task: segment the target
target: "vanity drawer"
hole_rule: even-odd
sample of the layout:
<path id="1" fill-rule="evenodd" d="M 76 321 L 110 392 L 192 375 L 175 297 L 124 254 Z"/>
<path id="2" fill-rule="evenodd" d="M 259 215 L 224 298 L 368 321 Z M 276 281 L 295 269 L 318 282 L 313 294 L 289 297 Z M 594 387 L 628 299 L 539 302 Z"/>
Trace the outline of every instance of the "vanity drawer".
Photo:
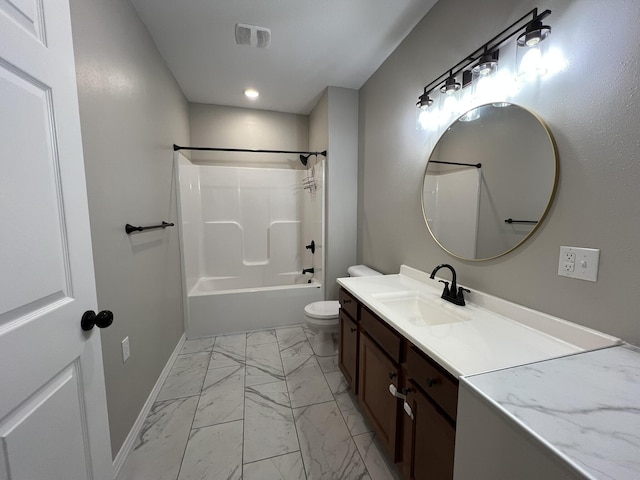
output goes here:
<path id="1" fill-rule="evenodd" d="M 458 380 L 447 372 L 413 345 L 407 349 L 407 371 L 408 377 L 418 385 L 455 421 L 457 412 Z"/>
<path id="2" fill-rule="evenodd" d="M 401 359 L 401 338 L 398 333 L 381 320 L 366 308 L 362 306 L 360 314 L 360 323 L 363 329 L 385 352 L 395 363 L 400 363 Z"/>
<path id="3" fill-rule="evenodd" d="M 358 303 L 356 299 L 342 287 L 339 291 L 339 301 L 341 309 L 347 313 L 353 320 L 358 321 L 357 311 L 358 307 Z"/>

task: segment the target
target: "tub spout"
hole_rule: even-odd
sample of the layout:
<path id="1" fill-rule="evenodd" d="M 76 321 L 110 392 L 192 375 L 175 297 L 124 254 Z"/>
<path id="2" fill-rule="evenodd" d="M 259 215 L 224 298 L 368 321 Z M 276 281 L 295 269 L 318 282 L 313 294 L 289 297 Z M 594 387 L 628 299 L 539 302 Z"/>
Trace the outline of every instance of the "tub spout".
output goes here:
<path id="1" fill-rule="evenodd" d="M 314 272 L 314 268 L 307 268 L 302 270 L 302 274 L 309 273 L 313 274 Z"/>

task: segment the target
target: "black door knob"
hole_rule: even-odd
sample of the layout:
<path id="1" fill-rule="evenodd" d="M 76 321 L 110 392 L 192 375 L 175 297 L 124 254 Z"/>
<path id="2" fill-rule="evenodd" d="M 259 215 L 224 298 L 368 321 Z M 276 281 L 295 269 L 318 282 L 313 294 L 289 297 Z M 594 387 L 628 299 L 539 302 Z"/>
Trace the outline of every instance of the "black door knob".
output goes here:
<path id="1" fill-rule="evenodd" d="M 113 323 L 113 314 L 110 310 L 105 310 L 101 311 L 96 315 L 93 310 L 89 310 L 84 313 L 81 320 L 81 326 L 82 330 L 87 331 L 91 330 L 94 326 L 94 325 L 100 328 L 105 328 L 109 326 Z"/>

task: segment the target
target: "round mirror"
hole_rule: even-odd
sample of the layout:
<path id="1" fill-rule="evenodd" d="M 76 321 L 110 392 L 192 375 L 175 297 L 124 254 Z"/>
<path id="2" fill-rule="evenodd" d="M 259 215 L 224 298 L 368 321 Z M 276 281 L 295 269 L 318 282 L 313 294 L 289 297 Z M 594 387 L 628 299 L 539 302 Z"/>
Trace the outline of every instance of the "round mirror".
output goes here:
<path id="1" fill-rule="evenodd" d="M 451 255 L 468 260 L 486 260 L 506 254 L 524 242 L 539 226 L 551 205 L 557 184 L 558 164 L 555 144 L 550 132 L 542 120 L 528 110 L 510 103 L 495 103 L 480 106 L 469 111 L 457 119 L 440 137 L 428 161 L 424 177 L 422 206 L 427 227 L 438 244 Z"/>

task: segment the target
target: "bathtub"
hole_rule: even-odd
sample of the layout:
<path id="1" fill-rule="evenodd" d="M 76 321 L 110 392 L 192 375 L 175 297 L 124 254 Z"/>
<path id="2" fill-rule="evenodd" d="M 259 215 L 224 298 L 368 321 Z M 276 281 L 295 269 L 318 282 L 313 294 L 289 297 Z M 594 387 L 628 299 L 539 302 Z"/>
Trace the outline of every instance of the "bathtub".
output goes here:
<path id="1" fill-rule="evenodd" d="M 220 277 L 201 277 L 188 294 L 187 303 L 188 312 L 187 319 L 187 339 L 257 330 L 304 323 L 304 308 L 308 303 L 323 300 L 321 284 L 314 279 L 308 284 L 309 277 L 296 274 L 280 274 L 264 278 Z"/>

